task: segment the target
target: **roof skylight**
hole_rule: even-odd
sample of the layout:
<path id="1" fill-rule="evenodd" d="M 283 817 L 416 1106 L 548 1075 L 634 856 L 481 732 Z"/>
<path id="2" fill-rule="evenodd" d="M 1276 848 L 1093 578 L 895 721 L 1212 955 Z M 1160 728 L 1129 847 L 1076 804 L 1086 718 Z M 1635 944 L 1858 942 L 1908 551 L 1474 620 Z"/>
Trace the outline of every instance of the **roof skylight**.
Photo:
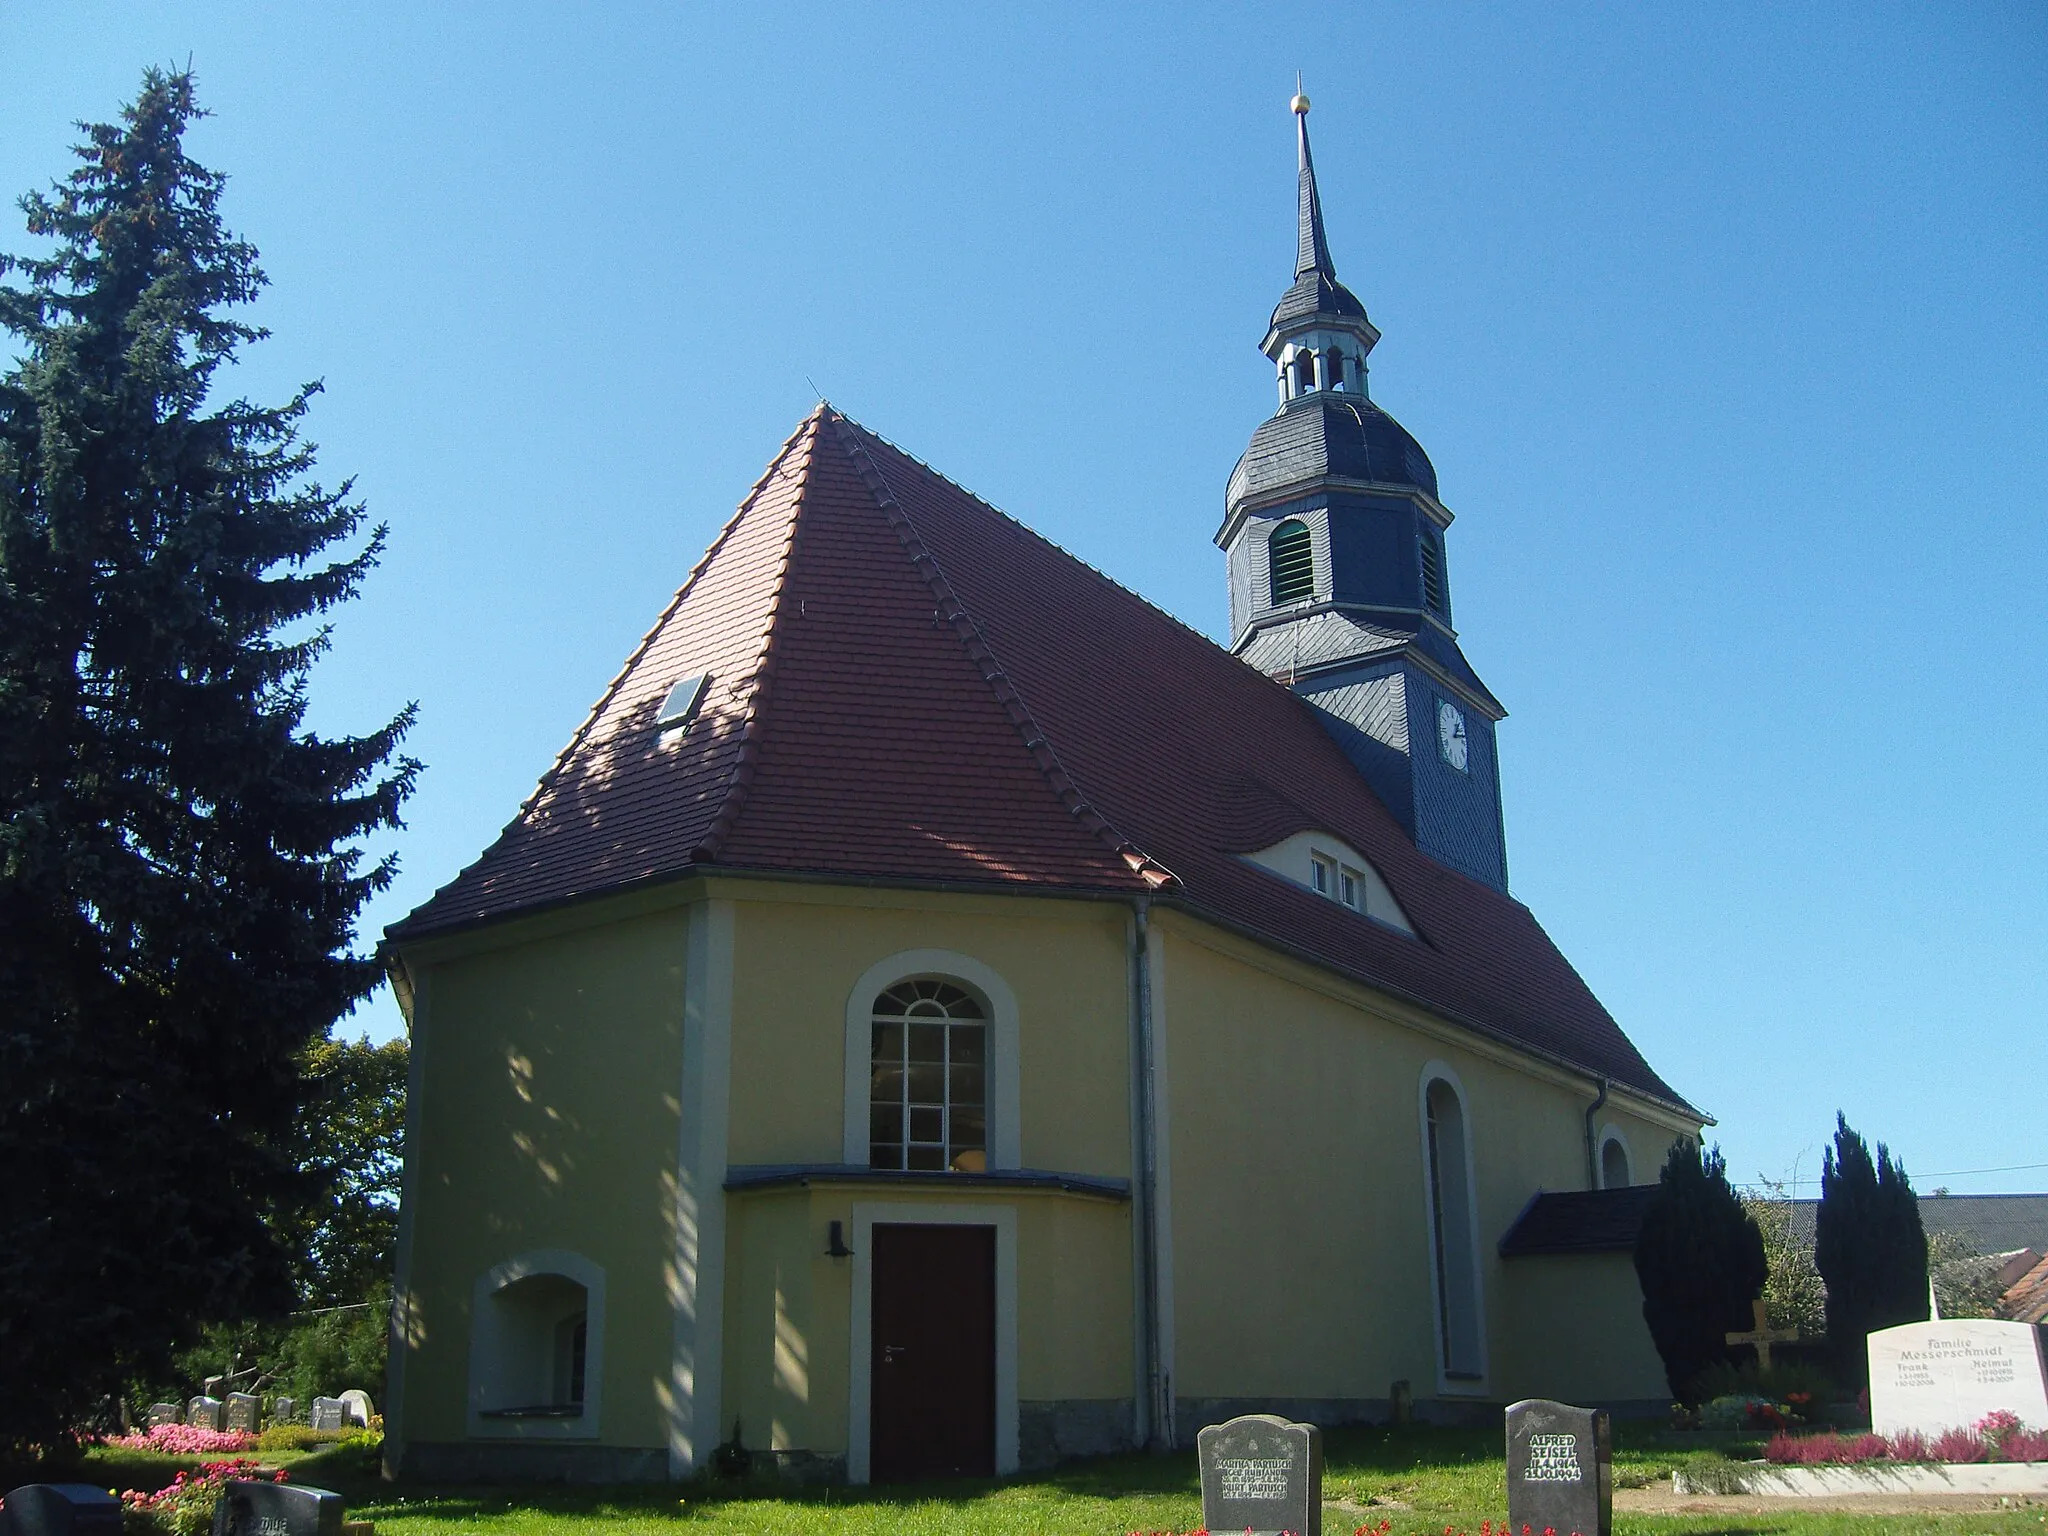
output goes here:
<path id="1" fill-rule="evenodd" d="M 656 728 L 663 733 L 679 733 L 687 728 L 695 718 L 711 677 L 705 673 L 685 677 L 677 681 L 667 693 L 656 716 Z"/>

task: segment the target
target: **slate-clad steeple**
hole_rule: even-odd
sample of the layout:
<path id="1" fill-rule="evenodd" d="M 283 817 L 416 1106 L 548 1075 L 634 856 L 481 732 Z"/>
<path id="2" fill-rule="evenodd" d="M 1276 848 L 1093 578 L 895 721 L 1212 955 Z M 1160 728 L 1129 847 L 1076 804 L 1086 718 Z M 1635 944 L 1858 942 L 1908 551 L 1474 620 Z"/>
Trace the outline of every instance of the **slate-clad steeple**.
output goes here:
<path id="1" fill-rule="evenodd" d="M 1218 542 L 1230 559 L 1232 649 L 1312 701 L 1324 723 L 1426 854 L 1505 891 L 1506 865 L 1492 726 L 1506 713 L 1462 655 L 1453 629 L 1444 536 L 1453 516 L 1439 499 L 1435 470 L 1416 439 L 1368 397 L 1366 360 L 1381 336 L 1358 299 L 1335 276 L 1308 135 L 1306 95 L 1290 103 L 1296 119 L 1299 198 L 1295 278 L 1274 309 L 1261 349 L 1277 368 L 1277 413 L 1258 428 L 1230 478 Z"/>

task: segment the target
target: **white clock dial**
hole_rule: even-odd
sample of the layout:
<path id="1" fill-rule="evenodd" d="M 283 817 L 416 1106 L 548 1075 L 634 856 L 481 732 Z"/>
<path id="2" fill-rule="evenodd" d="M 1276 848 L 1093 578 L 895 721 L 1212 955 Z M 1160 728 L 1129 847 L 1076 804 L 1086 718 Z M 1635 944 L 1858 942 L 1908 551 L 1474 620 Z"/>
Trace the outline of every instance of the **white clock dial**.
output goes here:
<path id="1" fill-rule="evenodd" d="M 1455 769 L 1465 772 L 1469 759 L 1469 745 L 1465 721 L 1461 711 L 1450 702 L 1439 700 L 1438 721 L 1440 748 L 1443 759 Z"/>

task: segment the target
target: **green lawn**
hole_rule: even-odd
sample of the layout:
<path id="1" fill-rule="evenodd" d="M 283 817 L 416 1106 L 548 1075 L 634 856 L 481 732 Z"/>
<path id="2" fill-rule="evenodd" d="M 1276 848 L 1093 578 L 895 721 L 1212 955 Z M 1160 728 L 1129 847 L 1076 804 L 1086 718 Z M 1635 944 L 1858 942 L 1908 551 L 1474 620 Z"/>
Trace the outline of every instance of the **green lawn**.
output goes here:
<path id="1" fill-rule="evenodd" d="M 294 1480 L 336 1488 L 348 1498 L 352 1517 L 373 1519 L 381 1536 L 641 1536 L 785 1536 L 866 1536 L 870 1533 L 945 1536 L 1118 1536 L 1128 1532 L 1189 1531 L 1200 1521 L 1193 1455 L 1111 1457 L 1015 1480 L 872 1489 L 784 1489 L 768 1483 L 632 1486 L 415 1486 L 381 1484 L 355 1451 L 274 1456 L 291 1467 Z M 1419 1429 L 1334 1431 L 1326 1437 L 1325 1500 L 1325 1536 L 1348 1536 L 1357 1526 L 1389 1520 L 1395 1536 L 1477 1533 L 1481 1521 L 1506 1513 L 1500 1438 L 1493 1433 Z M 2048 1531 L 2048 1511 L 2036 1506 L 1980 1514 L 1868 1515 L 1816 1512 L 1758 1515 L 1672 1516 L 1617 1515 L 1617 1532 L 1704 1536 L 1901 1536 L 1924 1532 L 2005 1536 Z M 1643 1487 L 1687 1463 L 1756 1454 L 1752 1444 L 1705 1450 L 1623 1426 L 1614 1458 L 1617 1487 Z M 87 1457 L 83 1478 L 119 1488 L 162 1486 L 186 1460 L 99 1450 Z"/>

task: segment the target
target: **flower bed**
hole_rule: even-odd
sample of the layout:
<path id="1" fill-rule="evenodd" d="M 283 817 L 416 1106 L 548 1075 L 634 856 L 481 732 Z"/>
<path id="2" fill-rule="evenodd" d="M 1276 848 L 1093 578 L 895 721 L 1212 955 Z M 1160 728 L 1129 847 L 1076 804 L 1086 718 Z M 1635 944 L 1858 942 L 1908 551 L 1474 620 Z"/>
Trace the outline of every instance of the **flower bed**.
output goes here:
<path id="1" fill-rule="evenodd" d="M 121 1449 L 151 1451 L 174 1455 L 193 1455 L 244 1451 L 256 1448 L 256 1437 L 240 1431 L 217 1431 L 187 1424 L 164 1424 L 146 1430 L 104 1440 L 103 1444 Z"/>
<path id="2" fill-rule="evenodd" d="M 129 1489 L 120 1496 L 130 1531 L 139 1524 L 156 1529 L 165 1536 L 203 1536 L 212 1529 L 216 1508 L 229 1479 L 283 1482 L 288 1479 L 284 1469 L 263 1467 L 249 1458 L 203 1463 L 197 1475 L 180 1471 L 171 1484 L 151 1494 Z"/>
<path id="3" fill-rule="evenodd" d="M 1965 1465 L 1979 1463 L 2024 1463 L 2048 1461 L 2048 1431 L 2028 1428 L 2008 1411 L 1990 1414 L 1971 1429 L 1949 1429 L 1931 1439 L 1916 1432 L 1903 1432 L 1889 1437 L 1871 1433 L 1848 1435 L 1822 1433 L 1795 1436 L 1779 1430 L 1765 1446 L 1764 1459 L 1771 1464 L 1790 1466 L 1843 1466 L 1876 1463 Z"/>

